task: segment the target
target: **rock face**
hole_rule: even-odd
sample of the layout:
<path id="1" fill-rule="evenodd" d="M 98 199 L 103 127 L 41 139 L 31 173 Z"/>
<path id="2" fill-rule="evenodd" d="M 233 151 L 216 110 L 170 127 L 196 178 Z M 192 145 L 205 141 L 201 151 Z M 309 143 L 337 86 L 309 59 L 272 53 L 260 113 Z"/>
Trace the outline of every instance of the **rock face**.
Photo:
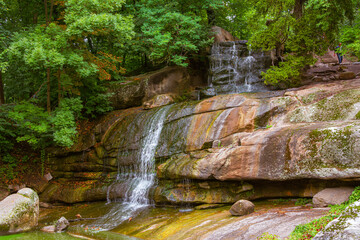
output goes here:
<path id="1" fill-rule="evenodd" d="M 237 216 L 241 216 L 250 214 L 250 213 L 254 212 L 254 209 L 255 205 L 251 202 L 247 200 L 239 200 L 231 206 L 230 210 L 229 210 L 232 215 Z"/>
<path id="2" fill-rule="evenodd" d="M 335 219 L 328 224 L 325 229 L 321 231 L 313 238 L 314 240 L 331 239 L 340 239 L 355 240 L 360 239 L 360 201 L 357 201 L 346 208 L 337 219 Z"/>
<path id="3" fill-rule="evenodd" d="M 337 205 L 342 203 L 346 201 L 348 201 L 349 197 L 350 196 L 354 189 L 355 188 L 349 187 L 344 187 L 340 188 L 327 188 L 323 190 L 316 194 L 313 198 L 313 203 L 315 207 L 325 207 L 329 205 Z"/>
<path id="4" fill-rule="evenodd" d="M 253 199 L 265 197 L 312 197 L 318 192 L 328 187 L 349 186 L 359 185 L 360 176 L 360 79 L 349 80 L 312 85 L 286 91 L 279 91 L 256 93 L 220 95 L 200 101 L 186 102 L 170 105 L 156 151 L 155 158 L 159 183 L 152 191 L 155 202 L 192 203 L 230 203 L 242 199 Z M 131 174 L 137 171 L 136 159 L 138 155 L 140 142 L 148 133 L 144 131 L 144 125 L 160 109 L 156 108 L 145 110 L 139 107 L 114 112 L 102 118 L 88 135 L 67 153 L 54 153 L 56 157 L 49 159 L 52 165 L 54 180 L 41 196 L 44 201 L 61 201 L 69 203 L 119 197 L 123 197 L 124 182 L 119 181 L 113 183 L 118 171 L 125 174 Z M 74 184 L 74 177 L 81 183 Z"/>
<path id="5" fill-rule="evenodd" d="M 180 67 L 166 67 L 166 68 L 146 74 L 137 76 L 127 79 L 127 81 L 122 83 L 112 84 L 108 86 L 109 92 L 113 95 L 109 98 L 115 110 L 137 106 L 141 106 L 144 102 L 153 98 L 154 96 L 164 94 L 172 94 L 180 96 L 186 92 L 194 90 L 195 86 L 202 86 L 206 85 L 207 80 L 203 77 L 207 75 L 199 67 L 197 70 Z"/>
<path id="6" fill-rule="evenodd" d="M 235 41 L 240 40 L 230 34 L 229 32 L 222 28 L 217 26 L 213 26 L 211 29 L 214 34 L 214 42 L 217 43 L 222 42 Z"/>
<path id="7" fill-rule="evenodd" d="M 39 207 L 39 198 L 36 192 L 31 189 L 27 188 L 23 188 L 16 193 L 9 196 L 0 202 L 0 232 L 14 232 L 25 231 L 29 230 L 34 227 L 38 225 Z"/>

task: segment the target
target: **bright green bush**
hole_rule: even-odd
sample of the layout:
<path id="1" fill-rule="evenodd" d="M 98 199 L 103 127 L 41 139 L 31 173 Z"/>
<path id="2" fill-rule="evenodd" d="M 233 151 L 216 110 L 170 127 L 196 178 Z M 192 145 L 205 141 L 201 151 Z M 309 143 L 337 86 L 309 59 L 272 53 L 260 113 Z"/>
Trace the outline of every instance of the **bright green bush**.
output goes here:
<path id="1" fill-rule="evenodd" d="M 74 143 L 75 138 L 77 133 L 76 128 L 76 119 L 81 115 L 81 111 L 83 107 L 82 103 L 80 98 L 72 98 L 68 99 L 63 99 L 60 103 L 59 107 L 55 110 L 53 115 L 50 120 L 53 125 L 53 139 L 56 144 L 63 147 L 71 147 Z"/>
<path id="2" fill-rule="evenodd" d="M 278 66 L 273 66 L 265 72 L 261 73 L 264 80 L 265 84 L 271 85 L 283 88 L 296 86 L 300 84 L 301 78 L 301 74 L 305 66 L 313 64 L 315 60 L 311 57 L 288 55 L 284 62 L 280 62 Z"/>
<path id="3" fill-rule="evenodd" d="M 354 190 L 348 201 L 342 204 L 338 205 L 334 205 L 330 206 L 331 208 L 329 212 L 326 216 L 314 220 L 306 224 L 298 225 L 289 237 L 290 240 L 307 239 L 311 239 L 320 231 L 325 228 L 325 227 L 329 222 L 338 217 L 345 208 L 356 201 L 360 200 L 360 186 L 359 186 L 354 189 Z"/>
<path id="4" fill-rule="evenodd" d="M 51 130 L 51 126 L 49 122 L 49 114 L 43 110 L 43 108 L 36 106 L 34 101 L 25 101 L 13 107 L 13 110 L 8 113 L 9 118 L 13 121 L 16 128 L 16 140 L 19 142 L 27 142 L 35 149 L 47 147 L 51 141 L 51 136 L 50 132 Z"/>

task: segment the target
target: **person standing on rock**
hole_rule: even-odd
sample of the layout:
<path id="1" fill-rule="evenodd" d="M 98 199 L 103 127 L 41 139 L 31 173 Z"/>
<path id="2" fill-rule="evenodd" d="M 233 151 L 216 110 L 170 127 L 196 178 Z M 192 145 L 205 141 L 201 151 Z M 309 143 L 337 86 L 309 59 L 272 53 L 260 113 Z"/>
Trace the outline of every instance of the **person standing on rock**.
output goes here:
<path id="1" fill-rule="evenodd" d="M 341 43 L 339 43 L 338 46 L 335 47 L 335 50 L 334 57 L 336 52 L 338 58 L 339 64 L 341 64 L 343 59 L 343 57 L 340 51 L 341 51 Z"/>

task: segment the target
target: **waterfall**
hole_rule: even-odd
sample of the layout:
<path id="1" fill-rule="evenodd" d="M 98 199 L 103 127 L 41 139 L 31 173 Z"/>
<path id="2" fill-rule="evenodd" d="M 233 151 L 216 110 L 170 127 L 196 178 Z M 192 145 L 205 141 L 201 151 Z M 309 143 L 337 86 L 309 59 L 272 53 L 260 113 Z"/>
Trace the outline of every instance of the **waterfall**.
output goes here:
<path id="1" fill-rule="evenodd" d="M 246 41 L 235 41 L 233 42 L 223 42 L 212 45 L 211 54 L 209 58 L 210 64 L 208 83 L 209 87 L 203 94 L 208 95 L 228 94 L 233 93 L 268 91 L 261 78 L 261 73 L 271 66 L 271 59 L 269 55 L 261 52 L 252 52 L 248 50 Z"/>
<path id="2" fill-rule="evenodd" d="M 108 191 L 108 203 L 111 202 L 109 195 L 110 191 L 109 189 L 117 182 L 124 182 L 125 196 L 120 206 L 118 205 L 111 209 L 109 213 L 95 223 L 96 226 L 100 226 L 104 229 L 111 229 L 117 226 L 123 222 L 135 216 L 144 209 L 152 205 L 151 201 L 149 198 L 149 193 L 156 181 L 155 155 L 161 132 L 170 106 L 166 106 L 161 108 L 147 120 L 144 130 L 144 135 L 145 135 L 141 141 L 137 162 L 135 165 L 124 167 L 118 167 L 118 173 L 116 179 L 113 184 L 110 185 Z"/>

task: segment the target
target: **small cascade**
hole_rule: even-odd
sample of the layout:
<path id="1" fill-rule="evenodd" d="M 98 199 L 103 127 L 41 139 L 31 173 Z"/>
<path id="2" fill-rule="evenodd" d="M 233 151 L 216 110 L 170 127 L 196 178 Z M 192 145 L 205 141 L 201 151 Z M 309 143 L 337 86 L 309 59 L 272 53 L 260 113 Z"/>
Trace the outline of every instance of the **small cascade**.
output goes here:
<path id="1" fill-rule="evenodd" d="M 114 182 L 108 187 L 108 204 L 112 202 L 110 198 L 110 193 L 112 186 L 120 182 L 124 186 L 122 190 L 126 193 L 120 205 L 117 205 L 112 208 L 109 213 L 95 223 L 96 226 L 99 226 L 103 229 L 111 229 L 117 226 L 123 222 L 137 215 L 144 209 L 152 205 L 149 195 L 150 191 L 155 184 L 156 180 L 155 159 L 156 148 L 158 143 L 165 119 L 170 106 L 166 106 L 161 108 L 147 120 L 144 130 L 144 137 L 141 142 L 141 146 L 136 164 L 128 166 L 120 166 L 118 163 L 118 173 Z"/>
<path id="2" fill-rule="evenodd" d="M 261 78 L 261 73 L 271 66 L 271 59 L 269 54 L 265 54 L 262 52 L 252 52 L 248 50 L 246 41 L 236 41 L 234 42 L 223 42 L 214 44 L 211 50 L 211 54 L 209 58 L 210 62 L 209 77 L 208 81 L 209 87 L 203 94 L 211 96 L 212 95 L 248 92 L 268 91 Z"/>
<path id="3" fill-rule="evenodd" d="M 181 183 L 182 186 L 184 190 L 184 197 L 183 201 L 185 202 L 185 206 L 184 204 L 183 207 L 179 209 L 179 212 L 189 212 L 194 210 L 194 209 L 189 202 L 191 201 L 191 188 L 190 190 L 191 184 L 191 180 L 187 178 L 184 178 Z"/>

